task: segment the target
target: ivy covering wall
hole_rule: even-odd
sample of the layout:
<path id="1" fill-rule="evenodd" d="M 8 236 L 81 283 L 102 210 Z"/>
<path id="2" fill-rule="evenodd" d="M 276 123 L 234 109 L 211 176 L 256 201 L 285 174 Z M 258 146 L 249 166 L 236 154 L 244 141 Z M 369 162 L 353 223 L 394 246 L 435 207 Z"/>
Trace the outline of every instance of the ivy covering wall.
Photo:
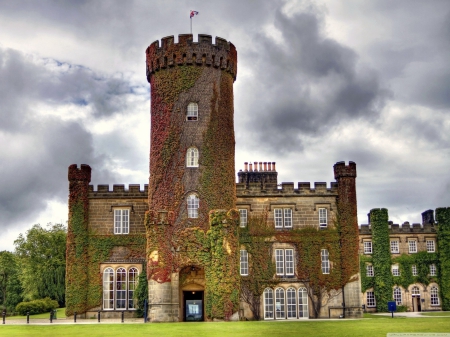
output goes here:
<path id="1" fill-rule="evenodd" d="M 436 208 L 436 218 L 438 225 L 437 237 L 438 245 L 438 267 L 440 295 L 442 303 L 442 309 L 447 311 L 450 310 L 450 208 Z"/>

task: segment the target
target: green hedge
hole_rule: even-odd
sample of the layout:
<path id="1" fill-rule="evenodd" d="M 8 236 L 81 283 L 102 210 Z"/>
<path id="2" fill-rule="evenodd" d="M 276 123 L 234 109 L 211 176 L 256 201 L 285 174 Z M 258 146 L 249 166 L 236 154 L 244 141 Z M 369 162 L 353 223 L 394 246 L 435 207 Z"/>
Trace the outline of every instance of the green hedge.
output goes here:
<path id="1" fill-rule="evenodd" d="M 35 300 L 27 302 L 23 302 L 19 303 L 16 307 L 16 312 L 21 315 L 25 315 L 28 313 L 31 315 L 43 313 L 48 312 L 55 309 L 59 307 L 58 302 L 47 297 L 47 298 Z"/>

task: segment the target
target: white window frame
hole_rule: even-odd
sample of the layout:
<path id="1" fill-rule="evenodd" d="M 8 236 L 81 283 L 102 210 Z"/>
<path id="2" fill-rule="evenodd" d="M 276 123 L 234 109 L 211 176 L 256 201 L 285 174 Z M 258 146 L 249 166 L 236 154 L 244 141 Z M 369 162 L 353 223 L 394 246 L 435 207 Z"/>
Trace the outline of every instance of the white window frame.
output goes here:
<path id="1" fill-rule="evenodd" d="M 397 240 L 391 240 L 390 243 L 390 247 L 391 253 L 396 254 L 400 253 L 399 252 L 399 241 Z"/>
<path id="2" fill-rule="evenodd" d="M 376 307 L 376 300 L 373 291 L 367 291 L 366 294 L 366 303 L 367 307 Z"/>
<path id="3" fill-rule="evenodd" d="M 430 253 L 434 253 L 435 251 L 435 241 L 433 240 L 426 240 L 426 244 L 427 252 Z"/>
<path id="4" fill-rule="evenodd" d="M 402 305 L 402 293 L 400 288 L 399 287 L 395 287 L 393 291 L 393 298 L 396 303 L 397 306 Z"/>
<path id="5" fill-rule="evenodd" d="M 134 310 L 134 292 L 137 286 L 139 272 L 137 268 L 133 267 L 127 269 L 125 266 L 118 266 L 115 271 L 112 267 L 106 267 L 103 272 L 103 301 L 102 306 L 104 310 L 112 311 L 116 310 L 120 311 L 127 310 Z"/>
<path id="6" fill-rule="evenodd" d="M 115 292 L 114 290 L 115 278 L 115 274 L 113 268 L 109 267 L 103 271 L 103 309 L 106 310 L 114 310 L 114 302 L 115 304 L 114 296 Z"/>
<path id="7" fill-rule="evenodd" d="M 274 216 L 275 228 L 279 229 L 284 228 L 292 229 L 292 208 L 274 208 Z"/>
<path id="8" fill-rule="evenodd" d="M 247 226 L 248 220 L 248 210 L 246 209 L 238 209 L 240 214 L 240 227 L 244 228 L 245 227 Z"/>
<path id="9" fill-rule="evenodd" d="M 400 270 L 398 265 L 392 265 L 391 268 L 393 277 L 394 275 L 395 277 L 400 276 Z"/>
<path id="10" fill-rule="evenodd" d="M 374 277 L 374 272 L 373 265 L 369 264 L 367 264 L 366 267 L 366 276 L 369 277 Z"/>
<path id="11" fill-rule="evenodd" d="M 365 241 L 363 242 L 364 246 L 364 254 L 372 254 L 372 241 Z"/>
<path id="12" fill-rule="evenodd" d="M 330 268 L 329 253 L 327 249 L 321 249 L 321 262 L 322 274 L 329 274 L 330 272 Z"/>
<path id="13" fill-rule="evenodd" d="M 418 276 L 417 267 L 416 265 L 412 265 L 412 276 Z"/>
<path id="14" fill-rule="evenodd" d="M 275 249 L 276 274 L 279 277 L 287 277 L 294 276 L 294 272 L 295 268 L 294 263 L 294 250 L 292 249 Z"/>
<path id="15" fill-rule="evenodd" d="M 274 296 L 273 289 L 267 287 L 264 291 L 264 319 L 274 319 Z"/>
<path id="16" fill-rule="evenodd" d="M 127 271 L 124 267 L 120 267 L 116 269 L 115 290 L 115 299 L 116 297 L 115 308 L 117 310 L 125 310 L 127 307 Z"/>
<path id="17" fill-rule="evenodd" d="M 114 208 L 114 234 L 129 234 L 129 230 L 130 210 L 129 208 Z"/>
<path id="18" fill-rule="evenodd" d="M 429 266 L 430 276 L 437 276 L 437 272 L 436 265 L 434 264 L 432 264 Z"/>
<path id="19" fill-rule="evenodd" d="M 298 314 L 299 318 L 309 318 L 309 317 L 308 296 L 306 288 L 302 287 L 298 289 Z"/>
<path id="20" fill-rule="evenodd" d="M 138 281 L 139 271 L 134 267 L 133 267 L 128 270 L 128 302 L 127 300 L 128 305 L 128 309 L 135 309 L 134 297 L 134 293 L 136 289 Z"/>
<path id="21" fill-rule="evenodd" d="M 240 275 L 243 276 L 248 276 L 248 266 L 249 268 L 248 261 L 248 252 L 245 250 L 240 250 Z"/>
<path id="22" fill-rule="evenodd" d="M 289 287 L 286 291 L 286 315 L 287 319 L 296 319 L 297 317 L 297 306 L 296 295 L 297 291 L 292 287 Z"/>
<path id="23" fill-rule="evenodd" d="M 186 116 L 186 120 L 189 121 L 197 121 L 198 119 L 198 104 L 194 102 L 192 102 L 188 104 Z"/>
<path id="24" fill-rule="evenodd" d="M 327 218 L 327 213 L 328 213 L 326 208 L 320 208 L 318 209 L 319 219 L 319 227 L 322 228 L 326 228 L 328 223 Z"/>
<path id="25" fill-rule="evenodd" d="M 432 286 L 430 290 L 430 302 L 431 306 L 438 306 L 440 305 L 439 298 L 439 292 L 437 287 L 436 286 Z"/>
<path id="26" fill-rule="evenodd" d="M 275 319 L 284 319 L 286 318 L 286 314 L 285 303 L 286 303 L 285 298 L 285 290 L 282 288 L 276 288 L 275 293 Z"/>
<path id="27" fill-rule="evenodd" d="M 199 158 L 199 152 L 197 148 L 195 147 L 189 147 L 186 154 L 186 167 L 189 167 L 194 168 L 199 166 L 198 162 Z"/>
<path id="28" fill-rule="evenodd" d="M 198 196 L 194 193 L 192 193 L 188 195 L 187 200 L 187 204 L 188 218 L 198 218 L 199 200 Z"/>
<path id="29" fill-rule="evenodd" d="M 409 253 L 417 253 L 417 241 L 415 240 L 408 240 Z"/>

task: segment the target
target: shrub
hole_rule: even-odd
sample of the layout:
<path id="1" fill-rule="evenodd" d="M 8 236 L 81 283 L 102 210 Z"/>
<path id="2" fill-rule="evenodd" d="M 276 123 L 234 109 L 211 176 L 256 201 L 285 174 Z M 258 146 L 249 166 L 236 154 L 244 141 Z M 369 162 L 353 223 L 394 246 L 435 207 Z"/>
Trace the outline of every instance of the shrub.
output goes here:
<path id="1" fill-rule="evenodd" d="M 48 298 L 35 300 L 27 302 L 23 302 L 19 303 L 16 307 L 16 312 L 21 315 L 26 315 L 28 311 L 30 315 L 32 315 L 51 311 L 59 307 L 58 302 L 47 297 Z"/>

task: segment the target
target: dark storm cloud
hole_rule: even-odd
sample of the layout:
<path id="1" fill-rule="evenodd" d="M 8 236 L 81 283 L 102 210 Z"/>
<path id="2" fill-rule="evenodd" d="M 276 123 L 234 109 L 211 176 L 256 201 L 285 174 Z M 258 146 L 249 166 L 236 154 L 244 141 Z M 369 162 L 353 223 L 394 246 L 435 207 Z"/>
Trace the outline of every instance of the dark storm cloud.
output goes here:
<path id="1" fill-rule="evenodd" d="M 282 36 L 282 41 L 276 41 L 261 34 L 258 38 L 259 42 L 256 46 L 259 50 L 253 55 L 256 65 L 257 82 L 252 85 L 252 91 L 260 91 L 259 95 L 255 95 L 254 109 L 258 111 L 258 120 L 252 122 L 256 129 L 270 128 L 271 138 L 258 132 L 257 141 L 266 145 L 269 150 L 288 151 L 301 147 L 301 134 L 325 137 L 330 128 L 349 119 L 360 118 L 372 118 L 377 115 L 383 105 L 387 92 L 380 85 L 375 71 L 358 67 L 358 57 L 354 51 L 323 35 L 321 28 L 322 23 L 319 15 L 312 13 L 301 13 L 288 17 L 279 10 L 275 16 L 274 24 Z"/>

